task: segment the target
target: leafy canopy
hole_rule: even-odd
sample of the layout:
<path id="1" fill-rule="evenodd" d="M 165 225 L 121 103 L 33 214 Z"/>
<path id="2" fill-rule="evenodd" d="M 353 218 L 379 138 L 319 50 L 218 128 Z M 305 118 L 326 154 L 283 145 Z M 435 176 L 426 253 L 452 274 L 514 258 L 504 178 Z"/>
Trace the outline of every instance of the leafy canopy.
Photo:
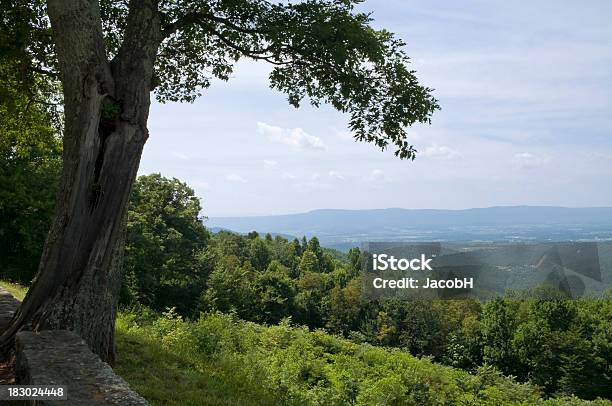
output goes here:
<path id="1" fill-rule="evenodd" d="M 404 43 L 385 30 L 371 28 L 372 16 L 355 9 L 360 0 L 316 0 L 272 2 L 264 0 L 164 0 L 154 1 L 100 0 L 101 21 L 109 59 L 118 58 L 123 36 L 127 26 L 130 9 L 150 2 L 152 9 L 152 18 L 160 18 L 162 37 L 155 63 L 154 92 L 160 102 L 174 101 L 191 102 L 210 86 L 213 78 L 228 80 L 237 61 L 242 58 L 267 62 L 274 66 L 269 77 L 271 87 L 286 94 L 291 105 L 298 107 L 306 98 L 314 107 L 326 102 L 349 116 L 349 127 L 357 140 L 371 142 L 383 149 L 392 145 L 400 158 L 414 159 L 416 150 L 406 141 L 406 128 L 416 123 L 429 123 L 431 115 L 439 106 L 430 89 L 419 84 L 414 70 L 409 69 L 410 60 L 403 50 Z M 16 16 L 35 9 L 29 15 L 27 43 L 25 47 L 31 54 L 32 68 L 38 72 L 57 72 L 47 18 L 40 13 L 42 0 L 30 0 L 13 6 L 9 1 L 5 7 L 18 9 L 28 3 Z"/>
<path id="2" fill-rule="evenodd" d="M 38 10 L 25 7 L 21 4 L 11 4 L 6 0 L 0 0 L 0 274 L 5 278 L 29 284 L 36 272 L 43 246 L 53 216 L 54 202 L 61 166 L 61 141 L 58 135 L 59 126 L 58 111 L 49 101 L 56 92 L 53 82 L 46 81 L 34 70 L 39 50 L 27 44 L 44 36 L 44 32 L 32 28 L 40 22 Z"/>
<path id="3" fill-rule="evenodd" d="M 136 301 L 153 308 L 162 310 L 167 307 L 175 306 L 182 312 L 195 308 L 197 299 L 202 288 L 202 281 L 205 271 L 205 259 L 198 256 L 208 241 L 209 235 L 202 223 L 200 200 L 195 197 L 192 189 L 179 180 L 164 178 L 159 173 L 139 177 L 134 184 L 128 213 L 127 232 L 124 261 L 124 275 L 122 297 L 123 303 L 132 303 Z"/>
<path id="4" fill-rule="evenodd" d="M 55 58 L 49 21 L 45 14 L 44 0 L 19 1 L 9 0 L 0 0 L 0 101 L 6 114 L 2 119 L 6 127 L 15 132 L 26 132 L 26 128 L 36 129 L 31 125 L 36 119 L 32 117 L 41 111 L 46 115 L 45 120 L 51 121 L 56 130 L 61 130 L 60 112 L 58 106 L 60 99 L 60 91 L 55 70 Z"/>

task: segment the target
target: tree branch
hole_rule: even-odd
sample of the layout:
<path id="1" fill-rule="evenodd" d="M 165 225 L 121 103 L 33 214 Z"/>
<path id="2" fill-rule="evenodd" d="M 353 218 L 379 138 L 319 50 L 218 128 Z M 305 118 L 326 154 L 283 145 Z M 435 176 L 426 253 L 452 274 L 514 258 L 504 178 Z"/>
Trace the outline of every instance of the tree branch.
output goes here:
<path id="1" fill-rule="evenodd" d="M 266 31 L 250 28 L 242 27 L 226 18 L 203 12 L 192 12 L 186 14 L 172 23 L 169 24 L 163 29 L 162 34 L 163 38 L 166 38 L 178 31 L 183 29 L 192 24 L 201 24 L 204 20 L 213 21 L 224 25 L 234 30 L 242 33 L 255 35 L 264 33 Z"/>
<path id="2" fill-rule="evenodd" d="M 272 64 L 277 65 L 285 65 L 299 62 L 294 60 L 283 61 L 279 61 L 272 59 L 274 55 L 268 55 L 262 56 L 263 53 L 268 52 L 274 47 L 270 46 L 264 49 L 258 50 L 253 50 L 247 49 L 235 44 L 222 34 L 214 29 L 211 29 L 211 32 L 215 35 L 224 43 L 231 48 L 236 50 L 240 52 L 244 55 L 253 59 L 259 60 L 263 60 Z"/>

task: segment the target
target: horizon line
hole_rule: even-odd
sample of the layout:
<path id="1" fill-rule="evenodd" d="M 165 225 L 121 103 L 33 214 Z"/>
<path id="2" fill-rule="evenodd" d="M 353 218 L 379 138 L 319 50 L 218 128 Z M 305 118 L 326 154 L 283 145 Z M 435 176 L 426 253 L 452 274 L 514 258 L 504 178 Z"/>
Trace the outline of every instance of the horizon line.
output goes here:
<path id="1" fill-rule="evenodd" d="M 276 214 L 255 214 L 233 215 L 209 216 L 204 216 L 204 221 L 212 219 L 231 218 L 249 218 L 276 217 L 301 215 L 324 211 L 350 212 L 383 211 L 393 210 L 412 211 L 452 211 L 456 212 L 463 211 L 477 210 L 517 208 L 537 208 L 560 209 L 612 209 L 612 206 L 579 206 L 575 207 L 567 206 L 545 205 L 494 205 L 496 206 L 474 207 L 462 208 L 458 209 L 448 208 L 406 208 L 398 207 L 376 208 L 351 209 L 331 208 L 325 208 L 311 209 L 306 211 L 286 213 Z"/>

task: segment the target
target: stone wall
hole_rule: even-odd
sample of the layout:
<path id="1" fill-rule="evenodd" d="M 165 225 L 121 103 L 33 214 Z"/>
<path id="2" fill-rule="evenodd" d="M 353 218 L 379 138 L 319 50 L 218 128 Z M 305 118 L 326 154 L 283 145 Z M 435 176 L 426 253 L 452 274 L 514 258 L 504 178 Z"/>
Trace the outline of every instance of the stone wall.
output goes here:
<path id="1" fill-rule="evenodd" d="M 66 406 L 81 405 L 117 405 L 136 406 L 149 405 L 146 401 L 129 387 L 125 381 L 114 373 L 111 367 L 90 351 L 83 339 L 71 332 L 63 329 L 37 332 L 22 331 L 17 334 L 15 340 L 15 362 L 16 384 L 21 385 L 66 385 L 67 400 L 40 400 L 29 404 Z M 20 303 L 4 290 L 0 288 L 0 333 L 4 329 Z"/>
<path id="2" fill-rule="evenodd" d="M 6 327 L 12 318 L 14 313 L 19 306 L 20 302 L 12 296 L 9 292 L 4 289 L 0 287 L 0 333 L 4 331 Z"/>

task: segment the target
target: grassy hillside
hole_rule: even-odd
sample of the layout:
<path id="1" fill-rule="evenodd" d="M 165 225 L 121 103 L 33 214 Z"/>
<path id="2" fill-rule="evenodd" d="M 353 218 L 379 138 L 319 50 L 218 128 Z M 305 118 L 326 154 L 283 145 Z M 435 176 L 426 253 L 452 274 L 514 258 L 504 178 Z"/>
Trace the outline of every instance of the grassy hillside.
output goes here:
<path id="1" fill-rule="evenodd" d="M 368 405 L 472 405 L 531 404 L 564 405 L 593 404 L 612 405 L 609 401 L 586 402 L 573 398 L 542 400 L 538 389 L 501 376 L 491 368 L 483 367 L 475 375 L 456 369 L 435 364 L 426 359 L 418 359 L 404 352 L 355 343 L 321 332 L 290 326 L 287 322 L 268 327 L 239 320 L 230 315 L 215 313 L 203 314 L 197 322 L 184 321 L 172 311 L 159 317 L 146 313 L 122 313 L 118 319 L 117 330 L 119 357 L 115 370 L 154 405 L 234 405 L 249 404 L 272 405 L 341 405 L 345 404 Z"/>
<path id="2" fill-rule="evenodd" d="M 491 368 L 481 367 L 476 374 L 436 364 L 395 349 L 387 349 L 356 343 L 318 331 L 292 326 L 287 322 L 268 327 L 240 320 L 233 316 L 216 312 L 204 314 L 195 322 L 185 321 L 173 311 L 158 315 L 144 308 L 137 311 L 120 313 L 116 324 L 118 358 L 115 369 L 131 386 L 154 405 L 242 405 L 247 404 L 270 405 L 457 405 L 544 405 L 553 406 L 588 405 L 612 405 L 611 401 L 603 400 L 589 402 L 576 398 L 542 399 L 538 388 L 502 376 Z M 0 280 L 0 286 L 8 290 L 17 298 L 23 298 L 28 288 Z"/>

